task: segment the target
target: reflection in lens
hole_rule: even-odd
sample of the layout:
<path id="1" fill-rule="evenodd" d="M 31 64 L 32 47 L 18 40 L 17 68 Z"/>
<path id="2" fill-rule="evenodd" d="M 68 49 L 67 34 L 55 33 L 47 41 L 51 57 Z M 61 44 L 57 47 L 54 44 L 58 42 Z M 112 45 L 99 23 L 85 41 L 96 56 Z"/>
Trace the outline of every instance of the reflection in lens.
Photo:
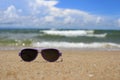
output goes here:
<path id="1" fill-rule="evenodd" d="M 25 61 L 29 62 L 33 60 L 37 57 L 38 51 L 33 49 L 26 49 L 22 50 L 20 54 L 22 59 Z"/>
<path id="2" fill-rule="evenodd" d="M 54 49 L 45 49 L 41 51 L 42 57 L 46 60 L 50 62 L 54 62 L 55 61 L 59 58 L 60 54 L 58 50 Z"/>

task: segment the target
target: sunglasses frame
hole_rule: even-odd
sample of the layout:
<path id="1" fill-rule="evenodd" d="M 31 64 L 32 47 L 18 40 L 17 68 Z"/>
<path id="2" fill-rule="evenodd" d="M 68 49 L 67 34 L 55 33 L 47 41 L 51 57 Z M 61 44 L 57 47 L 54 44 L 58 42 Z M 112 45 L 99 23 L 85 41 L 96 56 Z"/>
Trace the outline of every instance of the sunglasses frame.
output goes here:
<path id="1" fill-rule="evenodd" d="M 57 49 L 53 48 L 47 48 L 39 50 L 40 49 L 30 48 L 26 48 L 22 49 L 19 53 L 19 55 L 22 59 L 22 53 L 23 50 L 30 50 L 28 49 L 37 51 L 36 57 L 32 60 L 28 61 L 23 60 L 23 58 L 22 60 L 26 62 L 31 62 L 35 60 L 39 53 L 40 53 L 44 60 L 48 61 L 49 62 L 54 62 L 58 60 L 61 55 L 62 57 L 62 53 Z M 44 58 L 42 54 L 42 52 L 45 50 L 56 50 L 58 53 L 58 59 L 54 61 L 50 61 Z"/>

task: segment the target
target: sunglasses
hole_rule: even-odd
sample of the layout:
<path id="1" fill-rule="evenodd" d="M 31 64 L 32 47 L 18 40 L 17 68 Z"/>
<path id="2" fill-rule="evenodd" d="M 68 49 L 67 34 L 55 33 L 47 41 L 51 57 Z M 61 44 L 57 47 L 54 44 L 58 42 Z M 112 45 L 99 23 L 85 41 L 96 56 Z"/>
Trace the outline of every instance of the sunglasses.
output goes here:
<path id="1" fill-rule="evenodd" d="M 27 48 L 22 50 L 21 51 L 19 54 L 19 55 L 22 59 L 23 60 L 27 62 L 31 62 L 31 61 L 35 60 L 36 56 L 37 58 L 38 53 L 42 53 L 41 54 L 42 56 L 46 61 L 50 62 L 54 62 L 58 60 L 58 58 L 63 54 L 58 51 L 60 50 L 50 48 L 46 49 L 42 49 L 41 52 L 39 52 L 37 49 Z"/>

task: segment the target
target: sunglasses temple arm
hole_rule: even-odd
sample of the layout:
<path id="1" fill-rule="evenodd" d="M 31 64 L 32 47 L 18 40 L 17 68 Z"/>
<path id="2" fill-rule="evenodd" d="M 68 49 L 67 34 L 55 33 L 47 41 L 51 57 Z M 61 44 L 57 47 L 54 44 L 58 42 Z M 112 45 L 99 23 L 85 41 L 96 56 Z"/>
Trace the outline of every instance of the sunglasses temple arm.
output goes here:
<path id="1" fill-rule="evenodd" d="M 20 51 L 18 55 L 21 56 L 21 52 Z"/>

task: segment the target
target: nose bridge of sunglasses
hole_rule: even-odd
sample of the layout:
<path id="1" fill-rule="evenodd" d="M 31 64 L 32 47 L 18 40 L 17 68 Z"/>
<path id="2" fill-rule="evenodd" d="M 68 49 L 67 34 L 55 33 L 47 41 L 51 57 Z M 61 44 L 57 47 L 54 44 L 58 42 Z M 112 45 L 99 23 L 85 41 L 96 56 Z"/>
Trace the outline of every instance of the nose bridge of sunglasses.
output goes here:
<path id="1" fill-rule="evenodd" d="M 63 53 L 59 52 L 60 56 L 62 56 L 62 54 Z"/>

